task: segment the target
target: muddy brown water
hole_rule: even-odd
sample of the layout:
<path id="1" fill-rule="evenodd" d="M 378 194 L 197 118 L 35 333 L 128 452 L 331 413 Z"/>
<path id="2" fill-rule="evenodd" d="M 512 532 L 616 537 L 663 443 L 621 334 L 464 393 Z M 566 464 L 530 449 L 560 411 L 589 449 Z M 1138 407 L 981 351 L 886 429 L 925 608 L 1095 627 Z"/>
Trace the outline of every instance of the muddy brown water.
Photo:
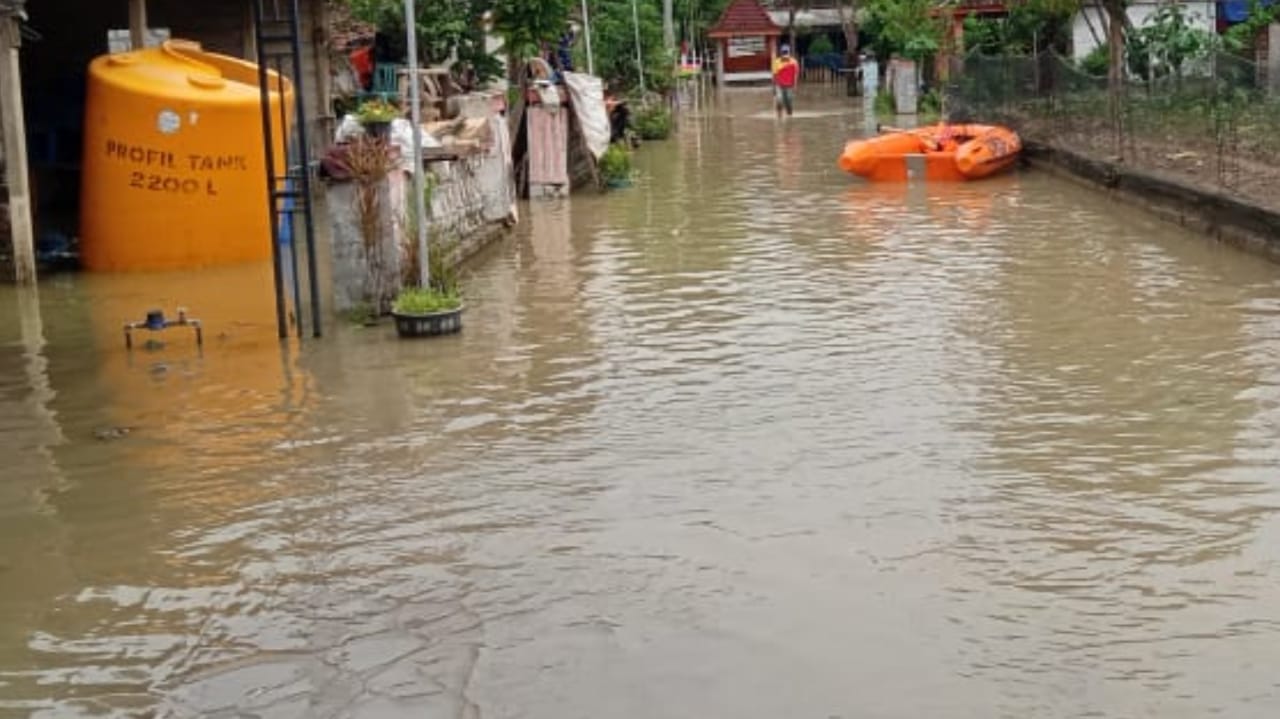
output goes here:
<path id="1" fill-rule="evenodd" d="M 274 341 L 264 266 L 187 275 L 54 277 L 42 285 L 38 306 L 9 288 L 0 295 L 0 717 L 628 717 L 1277 717 L 1280 699 L 1280 270 L 1048 177 L 1029 172 L 965 186 L 866 186 L 833 168 L 841 141 L 867 125 L 838 98 L 800 97 L 802 114 L 781 125 L 771 119 L 765 94 L 741 91 L 688 115 L 673 141 L 642 148 L 633 189 L 522 208 L 523 229 L 473 262 L 465 332 L 436 342 L 398 342 L 390 330 L 338 326 L 322 341 L 282 347 Z M 182 303 L 209 325 L 203 355 L 176 329 L 162 350 L 125 353 L 118 324 L 151 306 Z"/>

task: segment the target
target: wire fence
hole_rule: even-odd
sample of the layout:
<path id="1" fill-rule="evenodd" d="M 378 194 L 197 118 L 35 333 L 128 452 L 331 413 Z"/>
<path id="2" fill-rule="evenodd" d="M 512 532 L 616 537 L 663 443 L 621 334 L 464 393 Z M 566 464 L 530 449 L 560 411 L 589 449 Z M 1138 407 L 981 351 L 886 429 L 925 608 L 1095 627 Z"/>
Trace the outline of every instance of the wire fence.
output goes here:
<path id="1" fill-rule="evenodd" d="M 1117 103 L 1110 102 L 1107 78 L 1093 75 L 1053 52 L 1032 56 L 987 56 L 974 53 L 953 62 L 946 92 L 947 113 L 952 119 L 1001 123 L 1012 127 L 1026 139 L 1100 159 L 1115 161 L 1140 169 L 1178 176 L 1198 186 L 1208 186 L 1247 196 L 1270 205 L 1280 204 L 1280 109 L 1280 96 L 1263 90 L 1255 64 L 1225 52 L 1187 65 L 1176 72 L 1139 67 L 1148 79 L 1128 81 Z"/>

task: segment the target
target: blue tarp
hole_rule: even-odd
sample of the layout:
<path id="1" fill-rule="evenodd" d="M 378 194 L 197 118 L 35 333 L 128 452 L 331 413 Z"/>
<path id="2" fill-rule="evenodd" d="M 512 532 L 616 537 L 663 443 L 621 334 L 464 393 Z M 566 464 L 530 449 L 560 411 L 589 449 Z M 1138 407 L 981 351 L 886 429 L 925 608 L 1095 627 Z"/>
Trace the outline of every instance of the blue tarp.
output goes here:
<path id="1" fill-rule="evenodd" d="M 1247 19 L 1250 11 L 1251 4 L 1250 0 L 1226 0 L 1219 3 L 1219 14 L 1221 18 L 1230 24 L 1242 22 Z M 1259 4 L 1263 6 L 1268 6 L 1273 4 L 1277 0 L 1259 0 Z"/>

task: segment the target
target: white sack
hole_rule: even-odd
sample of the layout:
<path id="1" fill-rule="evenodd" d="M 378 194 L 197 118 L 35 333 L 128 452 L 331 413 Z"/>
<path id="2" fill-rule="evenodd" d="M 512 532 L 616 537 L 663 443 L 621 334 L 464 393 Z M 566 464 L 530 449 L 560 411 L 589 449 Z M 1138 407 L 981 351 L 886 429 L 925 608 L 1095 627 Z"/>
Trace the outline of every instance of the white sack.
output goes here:
<path id="1" fill-rule="evenodd" d="M 612 133 L 603 93 L 603 82 L 600 78 L 586 74 L 567 72 L 562 74 L 577 118 L 585 136 L 587 147 L 598 161 L 608 148 Z"/>

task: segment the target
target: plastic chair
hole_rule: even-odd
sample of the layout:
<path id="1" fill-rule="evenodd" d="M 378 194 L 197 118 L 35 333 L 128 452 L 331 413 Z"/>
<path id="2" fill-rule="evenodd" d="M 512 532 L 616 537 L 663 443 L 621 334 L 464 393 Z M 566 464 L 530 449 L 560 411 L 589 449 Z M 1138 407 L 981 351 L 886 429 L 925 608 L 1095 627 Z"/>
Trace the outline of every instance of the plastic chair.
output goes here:
<path id="1" fill-rule="evenodd" d="M 398 74 L 402 66 L 395 64 L 380 64 L 375 65 L 370 91 L 361 93 L 359 97 L 361 101 L 374 98 L 378 98 L 388 102 L 399 99 L 400 93 Z"/>

